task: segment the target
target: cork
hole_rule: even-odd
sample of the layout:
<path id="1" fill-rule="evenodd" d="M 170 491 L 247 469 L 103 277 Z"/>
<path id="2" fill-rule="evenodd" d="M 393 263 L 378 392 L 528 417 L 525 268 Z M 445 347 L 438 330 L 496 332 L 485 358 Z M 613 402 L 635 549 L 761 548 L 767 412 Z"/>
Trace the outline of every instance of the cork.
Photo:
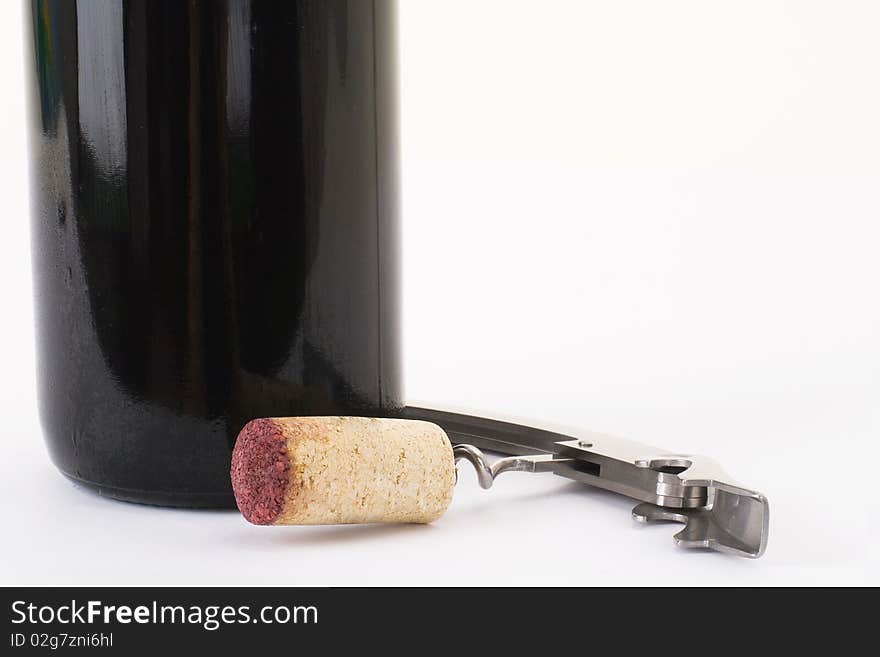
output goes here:
<path id="1" fill-rule="evenodd" d="M 452 447 L 444 431 L 433 423 L 412 420 L 347 417 L 260 418 L 247 424 L 239 434 L 232 456 L 231 479 L 239 509 L 249 522 L 260 525 L 315 525 L 369 523 L 429 523 L 439 518 L 450 504 L 456 477 Z"/>

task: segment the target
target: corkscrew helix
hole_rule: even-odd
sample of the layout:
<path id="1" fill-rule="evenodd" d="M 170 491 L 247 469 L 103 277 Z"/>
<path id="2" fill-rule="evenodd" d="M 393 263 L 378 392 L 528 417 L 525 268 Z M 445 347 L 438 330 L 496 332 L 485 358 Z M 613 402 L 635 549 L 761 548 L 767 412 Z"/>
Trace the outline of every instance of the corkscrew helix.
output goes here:
<path id="1" fill-rule="evenodd" d="M 481 416 L 417 407 L 407 407 L 405 417 L 430 421 L 441 426 L 455 443 L 453 452 L 456 463 L 465 459 L 475 468 L 480 486 L 488 490 L 500 474 L 507 472 L 548 472 L 630 497 L 640 502 L 632 511 L 633 518 L 638 522 L 673 521 L 686 525 L 674 537 L 676 544 L 684 548 L 702 548 L 754 558 L 760 557 L 766 549 L 769 529 L 769 502 L 763 494 L 735 484 L 714 460 L 699 456 L 674 454 L 622 438 L 584 431 L 556 431 Z M 508 455 L 491 463 L 481 449 Z"/>
<path id="2" fill-rule="evenodd" d="M 485 455 L 481 450 L 472 445 L 466 444 L 458 444 L 453 446 L 453 452 L 456 463 L 464 459 L 472 464 L 476 471 L 479 485 L 486 490 L 491 488 L 495 480 L 501 473 L 510 471 L 541 472 L 540 467 L 547 457 L 527 457 L 513 456 L 499 459 L 490 464 Z"/>

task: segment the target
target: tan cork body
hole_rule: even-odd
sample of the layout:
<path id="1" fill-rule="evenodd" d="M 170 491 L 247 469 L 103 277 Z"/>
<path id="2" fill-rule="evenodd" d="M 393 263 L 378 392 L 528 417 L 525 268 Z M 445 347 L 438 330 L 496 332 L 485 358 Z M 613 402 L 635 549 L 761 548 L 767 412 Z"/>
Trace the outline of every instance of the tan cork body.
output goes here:
<path id="1" fill-rule="evenodd" d="M 257 443 L 239 438 L 233 457 L 233 484 L 242 511 L 252 523 L 281 525 L 314 525 L 368 523 L 429 523 L 440 517 L 450 504 L 456 479 L 453 453 L 449 439 L 440 427 L 424 421 L 349 417 L 307 417 L 303 418 L 274 418 L 253 423 L 264 434 L 272 434 L 273 456 L 253 458 Z M 282 479 L 284 486 L 259 485 L 275 476 Z M 265 478 L 254 469 L 269 471 Z M 255 430 L 246 427 L 241 436 Z M 277 491 L 270 495 L 259 491 Z"/>

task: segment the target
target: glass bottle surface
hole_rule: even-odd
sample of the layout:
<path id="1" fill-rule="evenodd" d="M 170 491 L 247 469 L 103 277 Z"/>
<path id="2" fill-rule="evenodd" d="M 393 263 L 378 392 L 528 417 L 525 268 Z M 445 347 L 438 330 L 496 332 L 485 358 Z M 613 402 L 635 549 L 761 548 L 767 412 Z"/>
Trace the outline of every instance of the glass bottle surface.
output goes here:
<path id="1" fill-rule="evenodd" d="M 119 499 L 180 506 L 232 506 L 228 467 L 234 437 L 247 420 L 261 416 L 344 414 L 394 415 L 401 407 L 398 313 L 397 137 L 394 3 L 387 0 L 58 1 L 32 1 L 32 226 L 40 413 L 52 460 L 65 475 Z"/>

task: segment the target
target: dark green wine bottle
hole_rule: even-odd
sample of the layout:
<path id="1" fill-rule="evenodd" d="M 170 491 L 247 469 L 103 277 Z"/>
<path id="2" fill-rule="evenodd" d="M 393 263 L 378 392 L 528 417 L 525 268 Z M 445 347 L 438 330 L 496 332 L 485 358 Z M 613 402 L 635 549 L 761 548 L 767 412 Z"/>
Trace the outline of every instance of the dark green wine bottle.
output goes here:
<path id="1" fill-rule="evenodd" d="M 64 475 L 115 498 L 155 504 L 201 507 L 232 506 L 229 470 L 231 447 L 240 428 L 253 417 L 333 414 L 396 415 L 401 407 L 398 313 L 397 101 L 395 5 L 390 0 L 127 0 L 120 2 L 34 0 L 32 6 L 32 127 L 33 235 L 40 413 L 52 460 Z"/>

